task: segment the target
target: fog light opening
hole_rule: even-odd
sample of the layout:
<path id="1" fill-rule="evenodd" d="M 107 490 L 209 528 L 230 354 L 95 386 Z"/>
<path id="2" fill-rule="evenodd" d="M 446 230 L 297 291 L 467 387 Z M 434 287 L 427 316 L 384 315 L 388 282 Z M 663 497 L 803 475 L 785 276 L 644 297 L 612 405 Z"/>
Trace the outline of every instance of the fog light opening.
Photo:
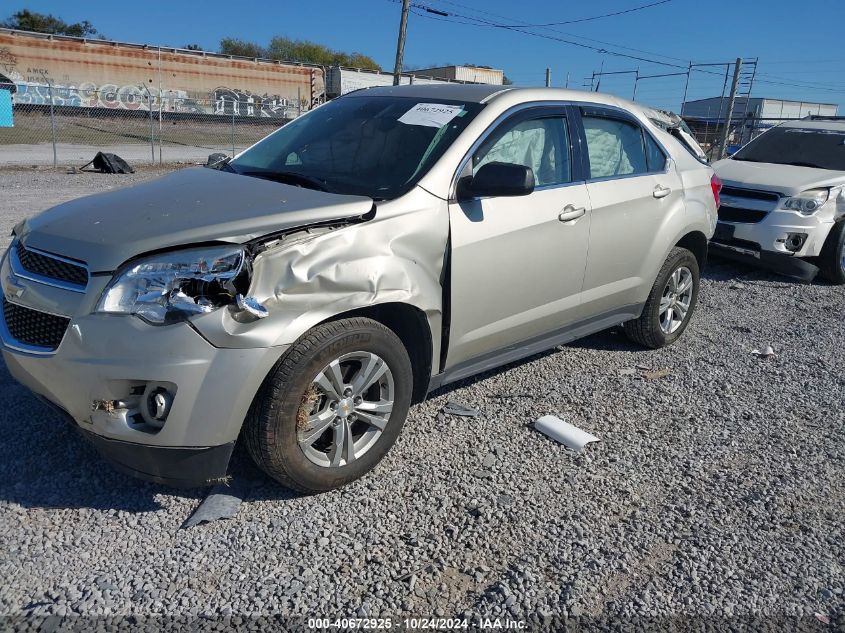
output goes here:
<path id="1" fill-rule="evenodd" d="M 786 249 L 792 252 L 800 251 L 806 240 L 808 234 L 802 233 L 788 233 L 785 242 Z"/>
<path id="2" fill-rule="evenodd" d="M 166 388 L 161 386 L 156 387 L 148 390 L 146 395 L 144 417 L 146 422 L 153 426 L 162 427 L 166 421 L 172 407 L 174 397 L 172 392 Z"/>

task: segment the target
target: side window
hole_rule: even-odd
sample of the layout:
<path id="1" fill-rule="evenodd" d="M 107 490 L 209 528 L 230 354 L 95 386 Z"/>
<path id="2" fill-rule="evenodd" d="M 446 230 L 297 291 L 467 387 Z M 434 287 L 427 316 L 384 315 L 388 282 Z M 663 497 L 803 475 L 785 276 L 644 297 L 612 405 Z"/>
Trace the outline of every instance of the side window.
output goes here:
<path id="1" fill-rule="evenodd" d="M 582 119 L 585 130 L 590 167 L 590 178 L 600 178 L 645 173 L 649 172 L 643 141 L 643 133 L 638 125 L 619 119 L 589 116 L 583 116 Z"/>
<path id="2" fill-rule="evenodd" d="M 648 170 L 651 172 L 661 172 L 665 171 L 667 158 L 663 151 L 650 135 L 644 133 L 646 148 Z"/>
<path id="3" fill-rule="evenodd" d="M 472 163 L 473 175 L 485 164 L 492 162 L 503 162 L 523 165 L 531 168 L 534 174 L 536 186 L 563 184 L 571 182 L 571 170 L 569 132 L 566 119 L 562 115 L 504 123 L 481 145 L 473 156 Z"/>

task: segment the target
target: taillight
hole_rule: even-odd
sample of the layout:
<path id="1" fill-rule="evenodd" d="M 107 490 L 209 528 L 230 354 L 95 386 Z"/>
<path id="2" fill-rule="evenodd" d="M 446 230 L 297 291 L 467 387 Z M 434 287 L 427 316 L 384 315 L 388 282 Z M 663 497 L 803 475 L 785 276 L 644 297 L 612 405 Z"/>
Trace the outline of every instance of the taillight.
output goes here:
<path id="1" fill-rule="evenodd" d="M 722 182 L 715 173 L 711 177 L 711 187 L 715 202 L 717 210 L 720 206 L 720 192 L 723 186 Z"/>

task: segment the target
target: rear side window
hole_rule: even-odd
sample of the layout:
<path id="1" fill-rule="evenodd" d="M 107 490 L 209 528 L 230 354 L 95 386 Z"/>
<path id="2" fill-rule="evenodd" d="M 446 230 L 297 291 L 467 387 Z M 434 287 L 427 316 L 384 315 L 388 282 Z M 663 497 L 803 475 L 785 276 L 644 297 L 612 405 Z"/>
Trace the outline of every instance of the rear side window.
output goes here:
<path id="1" fill-rule="evenodd" d="M 532 168 L 537 186 L 546 186 L 564 184 L 571 182 L 570 144 L 566 118 L 562 116 L 550 116 L 540 118 L 507 122 L 493 132 L 473 156 L 473 175 L 485 164 L 492 162 L 502 162 L 523 165 Z"/>
<path id="2" fill-rule="evenodd" d="M 666 165 L 666 156 L 663 151 L 653 138 L 648 134 L 643 134 L 646 146 L 646 154 L 648 169 L 651 172 L 661 172 L 665 171 Z"/>
<path id="3" fill-rule="evenodd" d="M 618 119 L 602 117 L 582 116 L 586 137 L 591 179 L 647 173 L 649 168 L 643 141 L 642 130 L 638 125 Z"/>

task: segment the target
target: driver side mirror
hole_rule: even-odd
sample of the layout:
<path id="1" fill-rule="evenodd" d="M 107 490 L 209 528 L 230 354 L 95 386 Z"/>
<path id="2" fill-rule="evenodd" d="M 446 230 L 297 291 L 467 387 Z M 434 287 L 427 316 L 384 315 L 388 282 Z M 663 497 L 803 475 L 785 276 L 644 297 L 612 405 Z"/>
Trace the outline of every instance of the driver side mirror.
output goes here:
<path id="1" fill-rule="evenodd" d="M 480 197 L 508 197 L 529 195 L 534 191 L 535 185 L 533 170 L 529 167 L 517 164 L 500 162 L 491 162 L 482 166 L 474 176 L 468 176 L 459 180 L 457 194 L 458 200 L 467 200 Z"/>

